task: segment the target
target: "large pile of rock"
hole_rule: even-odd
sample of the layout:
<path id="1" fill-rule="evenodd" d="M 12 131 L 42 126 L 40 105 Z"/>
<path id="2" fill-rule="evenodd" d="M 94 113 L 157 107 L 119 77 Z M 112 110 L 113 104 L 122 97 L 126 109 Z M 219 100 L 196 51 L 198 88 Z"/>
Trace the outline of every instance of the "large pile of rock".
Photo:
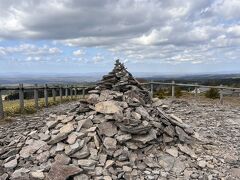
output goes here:
<path id="1" fill-rule="evenodd" d="M 2 175 L 2 179 L 9 177 L 12 179 L 38 179 L 63 180 L 68 178 L 76 180 L 89 179 L 145 179 L 157 179 L 160 173 L 160 169 L 167 168 L 165 162 L 170 159 L 157 159 L 162 156 L 161 151 L 167 145 L 172 147 L 167 151 L 172 157 L 178 157 L 178 149 L 192 157 L 195 158 L 195 154 L 189 148 L 186 144 L 191 143 L 192 139 L 193 130 L 174 115 L 166 115 L 161 107 L 161 101 L 157 99 L 152 99 L 148 91 L 140 85 L 119 61 L 116 61 L 113 71 L 103 77 L 101 81 L 94 90 L 89 91 L 89 95 L 87 100 L 82 100 L 75 108 L 63 115 L 52 115 L 41 130 L 35 130 L 25 136 L 24 143 L 19 143 L 20 148 L 19 152 L 0 152 L 5 174 Z M 178 148 L 173 147 L 177 144 Z"/>

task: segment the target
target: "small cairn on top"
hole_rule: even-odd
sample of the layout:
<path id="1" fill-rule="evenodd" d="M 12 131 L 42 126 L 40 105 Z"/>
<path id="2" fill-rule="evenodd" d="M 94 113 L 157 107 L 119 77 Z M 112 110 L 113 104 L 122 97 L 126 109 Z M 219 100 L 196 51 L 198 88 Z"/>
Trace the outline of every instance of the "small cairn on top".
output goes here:
<path id="1" fill-rule="evenodd" d="M 160 99 L 152 99 L 149 92 L 128 72 L 122 63 L 117 60 L 114 69 L 107 75 L 103 76 L 103 78 L 95 88 L 89 92 L 88 98 L 79 102 L 75 108 L 68 112 L 64 112 L 60 115 L 53 114 L 48 119 L 45 126 L 39 130 L 35 130 L 27 134 L 24 140 L 20 142 L 21 146 L 19 154 L 9 157 L 4 155 L 4 170 L 11 179 L 38 179 L 59 180 L 72 179 L 76 180 L 83 179 L 139 179 L 148 178 L 157 179 L 159 175 L 158 173 L 151 175 L 144 172 L 146 168 L 152 172 L 160 172 L 161 168 L 166 168 L 164 164 L 164 157 L 162 153 L 166 145 L 174 147 L 176 152 L 175 145 L 183 152 L 187 153 L 194 158 L 194 153 L 189 153 L 188 145 L 192 140 L 193 130 L 174 115 L 167 115 L 161 107 L 162 103 Z"/>

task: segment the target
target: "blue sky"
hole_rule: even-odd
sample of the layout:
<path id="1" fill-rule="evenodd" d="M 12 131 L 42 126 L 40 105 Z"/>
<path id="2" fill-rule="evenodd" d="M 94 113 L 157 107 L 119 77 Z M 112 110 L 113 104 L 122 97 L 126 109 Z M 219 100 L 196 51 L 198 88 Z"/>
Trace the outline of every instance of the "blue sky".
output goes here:
<path id="1" fill-rule="evenodd" d="M 234 0 L 126 0 L 122 1 L 116 0 L 56 0 L 52 1 L 22 0 L 14 1 L 0 0 L 0 73 L 65 73 L 108 72 L 113 66 L 114 61 L 118 58 L 127 65 L 128 69 L 132 72 L 177 73 L 183 74 L 190 73 L 227 72 L 240 72 L 240 0 Z"/>

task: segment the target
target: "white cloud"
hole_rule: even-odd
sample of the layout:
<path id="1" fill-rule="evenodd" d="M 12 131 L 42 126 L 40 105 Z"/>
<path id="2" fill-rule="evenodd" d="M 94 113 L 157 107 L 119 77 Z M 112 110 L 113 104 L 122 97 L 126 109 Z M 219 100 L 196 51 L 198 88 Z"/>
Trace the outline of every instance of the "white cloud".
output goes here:
<path id="1" fill-rule="evenodd" d="M 86 52 L 80 49 L 79 50 L 73 51 L 73 55 L 76 56 L 80 57 L 84 55 L 85 53 Z"/>

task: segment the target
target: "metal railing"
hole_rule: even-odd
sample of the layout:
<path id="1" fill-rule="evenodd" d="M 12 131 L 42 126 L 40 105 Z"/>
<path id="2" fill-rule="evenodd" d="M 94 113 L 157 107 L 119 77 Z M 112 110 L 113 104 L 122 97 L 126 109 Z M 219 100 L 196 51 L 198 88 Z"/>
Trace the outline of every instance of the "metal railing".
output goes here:
<path id="1" fill-rule="evenodd" d="M 44 86 L 40 86 L 37 84 L 35 84 L 31 86 L 23 86 L 23 84 L 19 84 L 19 86 L 0 86 L 0 119 L 3 119 L 5 115 L 4 112 L 4 106 L 2 98 L 3 91 L 13 91 L 18 92 L 19 97 L 19 101 L 20 113 L 24 113 L 24 92 L 26 92 L 33 91 L 34 105 L 36 110 L 40 109 L 39 108 L 39 91 L 43 90 L 44 98 L 44 103 L 45 107 L 48 107 L 49 102 L 48 101 L 49 95 L 49 91 L 52 91 L 52 96 L 54 103 L 56 100 L 57 95 L 57 91 L 59 92 L 60 102 L 61 104 L 63 101 L 63 96 L 68 97 L 72 100 L 77 97 L 79 90 L 81 90 L 81 94 L 84 99 L 87 88 L 90 88 L 90 86 L 69 85 L 52 85 L 44 84 Z M 65 90 L 65 93 L 62 92 Z"/>

